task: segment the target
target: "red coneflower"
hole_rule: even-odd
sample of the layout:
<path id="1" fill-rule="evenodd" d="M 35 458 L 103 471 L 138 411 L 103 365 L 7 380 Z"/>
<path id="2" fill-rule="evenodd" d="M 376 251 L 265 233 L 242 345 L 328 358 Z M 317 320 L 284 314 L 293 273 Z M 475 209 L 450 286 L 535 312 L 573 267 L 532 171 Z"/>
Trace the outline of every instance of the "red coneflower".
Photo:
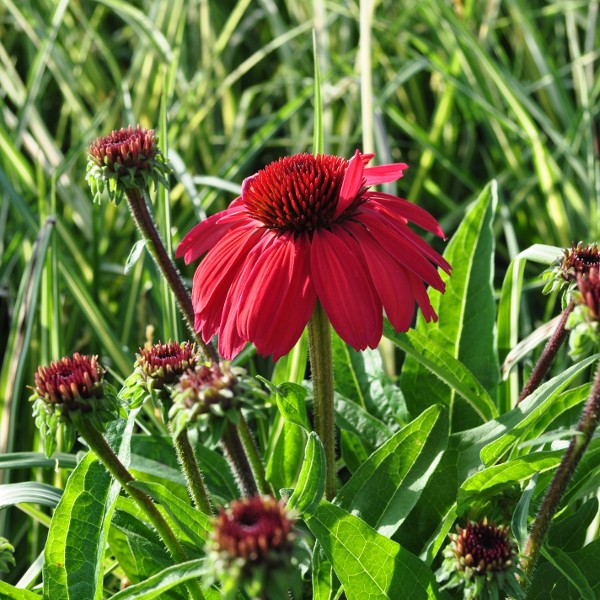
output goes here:
<path id="1" fill-rule="evenodd" d="M 416 301 L 427 320 L 438 319 L 426 293 L 426 284 L 443 293 L 445 286 L 437 270 L 438 265 L 449 274 L 451 266 L 407 225 L 409 221 L 441 237 L 443 233 L 437 221 L 425 210 L 393 195 L 369 190 L 371 186 L 400 179 L 407 166 L 402 163 L 365 167 L 374 155 L 362 155 L 358 150 L 352 160 L 330 155 L 299 154 L 279 159 L 243 182 L 242 193 L 226 210 L 210 217 L 191 230 L 178 247 L 177 256 L 189 263 L 209 251 L 195 273 L 192 294 L 196 326 L 206 342 L 219 332 L 219 350 L 224 357 L 233 358 L 249 340 L 262 355 L 272 354 L 274 361 L 288 352 L 298 340 L 312 313 L 318 299 L 332 325 L 341 338 L 357 350 L 376 347 L 382 335 L 382 308 L 397 331 L 407 331 L 412 321 Z"/>

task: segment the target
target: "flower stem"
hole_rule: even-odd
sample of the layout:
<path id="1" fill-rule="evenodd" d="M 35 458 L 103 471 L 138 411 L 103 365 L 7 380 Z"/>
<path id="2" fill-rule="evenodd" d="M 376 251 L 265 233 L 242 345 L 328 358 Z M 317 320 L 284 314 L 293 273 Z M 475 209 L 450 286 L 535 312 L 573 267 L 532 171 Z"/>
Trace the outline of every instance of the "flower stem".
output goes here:
<path id="1" fill-rule="evenodd" d="M 590 442 L 600 419 L 600 364 L 599 362 L 591 391 L 579 421 L 577 428 L 578 433 L 572 439 L 542 502 L 526 543 L 524 552 L 523 569 L 527 576 L 531 576 L 541 550 L 544 539 L 563 495 L 571 479 L 573 474 Z"/>
<path id="2" fill-rule="evenodd" d="M 221 440 L 224 452 L 234 473 L 243 496 L 249 497 L 258 495 L 258 488 L 249 461 L 242 444 L 238 430 L 231 422 L 227 422 Z"/>
<path id="3" fill-rule="evenodd" d="M 563 342 L 567 339 L 569 332 L 565 327 L 568 318 L 575 306 L 575 302 L 572 300 L 564 311 L 554 332 L 545 347 L 540 357 L 518 399 L 517 404 L 521 403 L 523 400 L 536 390 L 550 367 Z"/>
<path id="4" fill-rule="evenodd" d="M 272 489 L 266 479 L 265 470 L 261 460 L 257 445 L 246 420 L 240 410 L 239 415 L 238 433 L 248 459 L 254 477 L 257 484 L 258 492 L 263 495 L 273 495 Z"/>
<path id="5" fill-rule="evenodd" d="M 131 485 L 135 480 L 131 474 L 122 463 L 101 434 L 83 418 L 77 419 L 76 424 L 80 433 L 87 443 L 110 473 L 122 486 L 145 514 L 156 530 L 174 559 L 178 562 L 185 562 L 189 559 L 175 534 L 152 500 L 145 492 Z M 204 596 L 197 581 L 191 580 L 185 583 L 193 599 L 203 600 Z"/>
<path id="6" fill-rule="evenodd" d="M 313 314 L 308 324 L 309 353 L 313 383 L 315 430 L 324 446 L 326 462 L 326 478 L 325 495 L 327 500 L 332 500 L 336 494 L 335 443 L 334 402 L 333 404 L 334 388 L 331 334 L 329 321 L 321 304 L 317 299 Z"/>
<path id="7" fill-rule="evenodd" d="M 174 438 L 174 443 L 179 460 L 187 483 L 188 489 L 197 508 L 202 512 L 210 516 L 213 514 L 208 492 L 204 482 L 203 477 L 198 464 L 186 430 L 184 430 L 178 436 Z"/>
<path id="8" fill-rule="evenodd" d="M 194 330 L 194 311 L 191 298 L 176 267 L 166 251 L 148 208 L 144 195 L 137 189 L 129 188 L 126 193 L 129 209 L 143 237 L 146 241 L 148 250 L 171 288 L 189 328 L 194 335 L 205 356 L 214 362 L 218 362 L 218 356 L 212 344 L 205 344 L 200 334 Z"/>

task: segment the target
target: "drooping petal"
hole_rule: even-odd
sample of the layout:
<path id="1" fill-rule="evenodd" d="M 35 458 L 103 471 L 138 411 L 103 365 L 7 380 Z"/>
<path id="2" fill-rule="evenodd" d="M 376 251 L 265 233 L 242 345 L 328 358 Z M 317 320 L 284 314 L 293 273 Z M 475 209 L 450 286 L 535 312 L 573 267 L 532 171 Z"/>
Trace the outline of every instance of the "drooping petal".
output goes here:
<path id="1" fill-rule="evenodd" d="M 344 226 L 359 243 L 364 255 L 376 290 L 381 300 L 385 311 L 390 322 L 396 331 L 408 331 L 414 315 L 415 299 L 410 280 L 404 267 L 388 253 L 386 249 L 361 224 L 350 222 Z"/>
<path id="2" fill-rule="evenodd" d="M 250 275 L 263 252 L 271 245 L 276 238 L 276 234 L 269 230 L 262 230 L 262 233 L 253 246 L 246 254 L 242 265 L 231 284 L 223 305 L 221 321 L 219 327 L 219 350 L 225 358 L 231 359 L 242 350 L 248 339 L 241 326 L 240 315 L 244 307 L 243 300 L 245 288 L 252 283 Z"/>
<path id="3" fill-rule="evenodd" d="M 365 203 L 357 216 L 357 220 L 365 225 L 375 238 L 379 240 L 380 244 L 384 245 L 396 260 L 408 270 L 413 272 L 427 283 L 439 291 L 443 291 L 445 286 L 436 268 L 402 236 L 398 235 L 382 215 L 372 210 Z"/>
<path id="4" fill-rule="evenodd" d="M 407 169 L 408 165 L 404 163 L 392 163 L 389 164 L 365 168 L 364 173 L 365 185 L 369 186 L 396 181 L 403 176 L 403 171 Z"/>
<path id="5" fill-rule="evenodd" d="M 376 347 L 382 335 L 382 305 L 374 288 L 359 245 L 342 227 L 338 226 L 331 232 L 325 229 L 315 230 L 313 237 L 311 251 L 311 268 L 315 290 L 332 325 L 341 338 L 357 350 L 363 350 L 368 346 L 372 348 Z"/>
<path id="6" fill-rule="evenodd" d="M 203 254 L 215 245 L 235 223 L 243 223 L 250 220 L 244 213 L 243 207 L 237 206 L 211 216 L 204 220 L 194 227 L 186 235 L 179 245 L 176 251 L 176 257 L 183 257 L 187 265 L 197 259 Z"/>
<path id="7" fill-rule="evenodd" d="M 407 270 L 407 275 L 409 279 L 414 296 L 425 319 L 428 322 L 432 320 L 435 322 L 439 319 L 434 309 L 428 296 L 427 291 L 421 279 L 413 273 Z"/>
<path id="8" fill-rule="evenodd" d="M 195 315 L 195 327 L 202 330 L 203 338 L 207 343 L 219 329 L 222 318 L 225 300 L 232 284 L 243 267 L 247 254 L 259 240 L 259 236 L 254 228 L 246 227 L 233 230 L 220 240 L 200 264 L 195 273 L 193 282 L 192 299 Z"/>
<path id="9" fill-rule="evenodd" d="M 402 217 L 396 218 L 384 207 L 375 202 L 370 202 L 368 206 L 385 217 L 390 227 L 397 233 L 403 237 L 429 260 L 443 269 L 449 275 L 452 269 L 450 264 L 422 238 L 410 228 Z"/>
<path id="10" fill-rule="evenodd" d="M 296 237 L 289 231 L 280 236 L 267 248 L 261 254 L 248 277 L 248 284 L 245 288 L 240 301 L 242 307 L 238 321 L 241 333 L 254 343 L 259 353 L 265 355 L 272 354 L 274 361 L 287 354 L 298 340 L 313 311 L 316 298 L 316 293 L 310 279 L 310 247 L 307 234 L 303 233 Z"/>
<path id="11" fill-rule="evenodd" d="M 429 212 L 413 203 L 393 195 L 380 192 L 367 192 L 363 195 L 370 200 L 376 202 L 387 210 L 391 214 L 396 217 L 402 217 L 414 223 L 420 227 L 446 240 L 446 238 L 438 222 Z"/>
<path id="12" fill-rule="evenodd" d="M 349 161 L 342 182 L 337 205 L 335 210 L 334 217 L 336 219 L 350 206 L 358 194 L 363 184 L 363 178 L 364 166 L 360 152 L 356 150 L 355 156 Z"/>

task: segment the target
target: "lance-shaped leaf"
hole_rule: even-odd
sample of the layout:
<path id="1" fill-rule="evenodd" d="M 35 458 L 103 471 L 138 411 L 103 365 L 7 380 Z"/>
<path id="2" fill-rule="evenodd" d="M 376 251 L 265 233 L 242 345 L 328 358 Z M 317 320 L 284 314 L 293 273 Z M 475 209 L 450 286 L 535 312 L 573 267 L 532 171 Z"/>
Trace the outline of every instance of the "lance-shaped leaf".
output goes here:
<path id="1" fill-rule="evenodd" d="M 418 600 L 438 597 L 437 586 L 432 572 L 422 561 L 395 542 L 381 535 L 361 519 L 332 504 L 323 501 L 311 518 L 307 520 L 307 524 L 325 552 L 343 586 L 347 600 L 388 600 L 392 598 L 407 598 Z"/>
<path id="2" fill-rule="evenodd" d="M 142 582 L 135 584 L 112 596 L 112 600 L 149 600 L 163 597 L 164 593 L 179 585 L 183 582 L 192 579 L 201 577 L 205 570 L 204 559 L 197 559 L 176 565 L 170 566 Z M 222 597 L 217 590 L 208 588 L 202 591 L 206 600 L 218 600 Z"/>
<path id="3" fill-rule="evenodd" d="M 446 294 L 431 293 L 431 302 L 439 318 L 437 322 L 426 323 L 423 318 L 419 317 L 416 330 L 430 339 L 454 358 L 463 363 L 494 399 L 499 373 L 495 339 L 495 312 L 493 278 L 494 236 L 491 228 L 497 200 L 497 186 L 495 180 L 486 186 L 463 220 L 447 247 L 444 256 L 452 266 L 452 277 L 442 274 L 446 282 Z M 401 384 L 409 409 L 414 416 L 433 403 L 440 403 L 451 407 L 450 417 L 451 431 L 463 430 L 482 422 L 481 416 L 454 389 L 450 389 L 426 368 L 412 357 L 407 357 L 402 371 Z"/>
<path id="4" fill-rule="evenodd" d="M 370 456 L 338 493 L 335 500 L 335 504 L 348 511 L 359 516 L 383 535 L 391 537 L 416 504 L 428 480 L 435 470 L 446 447 L 448 438 L 448 413 L 444 407 L 437 405 L 430 408 L 398 432 L 387 442 Z"/>
<path id="5" fill-rule="evenodd" d="M 44 597 L 78 600 L 84 598 L 101 600 L 103 591 L 103 560 L 111 517 L 120 488 L 97 458 L 93 452 L 89 452 L 70 475 L 65 490 L 53 516 L 46 544 L 43 573 L 44 585 Z M 131 411 L 128 421 L 118 420 L 110 423 L 105 437 L 125 465 L 129 463 L 129 443 L 134 422 L 137 411 Z"/>

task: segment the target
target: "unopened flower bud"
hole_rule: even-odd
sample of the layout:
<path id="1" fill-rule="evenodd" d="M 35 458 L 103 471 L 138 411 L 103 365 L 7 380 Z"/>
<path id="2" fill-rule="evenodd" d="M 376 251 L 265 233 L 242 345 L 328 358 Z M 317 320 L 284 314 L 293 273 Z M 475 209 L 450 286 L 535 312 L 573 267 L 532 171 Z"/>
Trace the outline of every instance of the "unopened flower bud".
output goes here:
<path id="1" fill-rule="evenodd" d="M 516 579 L 517 572 L 515 546 L 509 535 L 508 527 L 500 527 L 489 524 L 485 518 L 481 523 L 468 522 L 465 528 L 457 527 L 457 534 L 451 535 L 451 542 L 444 552 L 445 559 L 441 568 L 437 573 L 439 582 L 449 580 L 444 587 L 448 588 L 463 587 L 465 600 L 504 597 L 522 598 L 522 591 Z"/>
<path id="2" fill-rule="evenodd" d="M 243 590 L 250 598 L 277 599 L 288 597 L 288 589 L 294 587 L 294 580 L 298 571 L 296 535 L 293 528 L 295 517 L 286 510 L 284 503 L 272 497 L 257 496 L 233 501 L 229 508 L 221 510 L 214 524 L 209 560 L 213 574 L 221 583 L 226 598 L 234 597 L 236 590 Z"/>
<path id="3" fill-rule="evenodd" d="M 103 189 L 107 190 L 110 198 L 118 204 L 128 188 L 147 189 L 149 179 L 153 180 L 155 184 L 159 181 L 168 187 L 165 177 L 171 171 L 167 164 L 158 147 L 154 131 L 143 129 L 138 125 L 135 129 L 131 125 L 126 129 L 116 130 L 106 137 L 98 137 L 90 146 L 88 152 L 87 180 L 94 194 L 94 198 L 99 200 Z"/>
<path id="4" fill-rule="evenodd" d="M 56 448 L 56 433 L 61 424 L 64 428 L 66 445 L 70 448 L 75 438 L 74 416 L 84 416 L 100 431 L 104 430 L 107 422 L 114 420 L 119 413 L 119 405 L 112 387 L 107 385 L 104 380 L 105 370 L 99 365 L 97 356 L 90 356 L 74 353 L 72 357 L 65 357 L 58 361 L 53 361 L 47 366 L 40 366 L 34 376 L 35 386 L 32 388 L 34 392 L 30 399 L 34 402 L 33 414 L 40 432 L 46 443 L 46 452 L 49 457 Z"/>

